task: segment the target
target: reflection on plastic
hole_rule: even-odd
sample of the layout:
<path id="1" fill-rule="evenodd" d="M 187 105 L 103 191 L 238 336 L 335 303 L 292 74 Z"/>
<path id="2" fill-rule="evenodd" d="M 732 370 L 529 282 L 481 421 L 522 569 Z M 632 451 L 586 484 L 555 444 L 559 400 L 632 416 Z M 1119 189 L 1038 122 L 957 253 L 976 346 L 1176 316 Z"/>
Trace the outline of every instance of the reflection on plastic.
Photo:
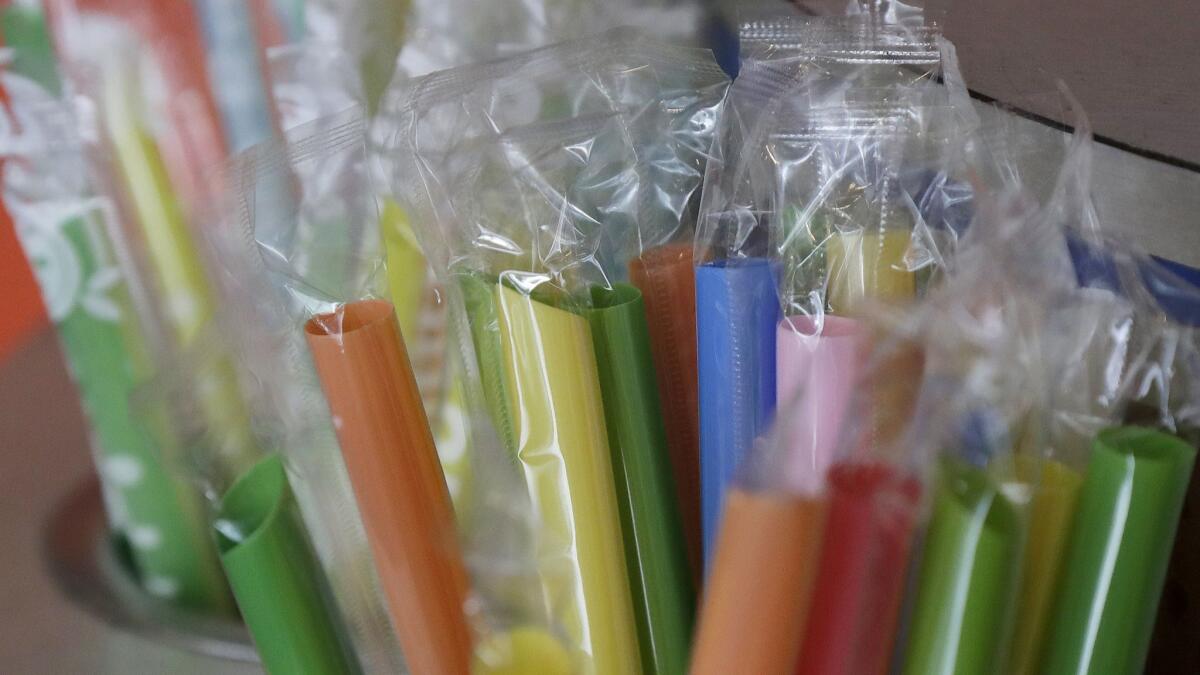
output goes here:
<path id="1" fill-rule="evenodd" d="M 592 288 L 593 309 L 588 311 L 600 380 L 624 536 L 625 550 L 645 674 L 686 673 L 694 610 L 694 595 L 675 496 L 667 445 L 641 293 L 629 284 L 615 284 L 612 289 Z"/>
<path id="2" fill-rule="evenodd" d="M 629 262 L 629 279 L 642 293 L 670 458 L 674 474 L 675 491 L 683 525 L 689 563 L 695 580 L 701 579 L 701 517 L 697 365 L 696 294 L 692 243 L 657 246 Z"/>
<path id="3" fill-rule="evenodd" d="M 271 454 L 240 478 L 222 499 L 214 524 L 223 563 L 243 616 L 267 671 L 272 674 L 337 675 L 361 672 L 339 628 L 322 573 L 300 517 L 280 457 Z"/>
<path id="4" fill-rule="evenodd" d="M 538 563 L 550 609 L 569 635 L 583 675 L 617 675 L 640 672 L 639 650 L 623 546 L 599 382 L 589 325 L 583 317 L 530 298 L 498 283 L 493 288 L 507 385 L 513 417 L 516 451 L 540 517 Z"/>
<path id="5" fill-rule="evenodd" d="M 776 384 L 775 379 L 776 337 L 779 309 L 773 263 L 765 259 L 754 258 L 705 264 L 696 267 L 696 293 L 700 419 L 700 456 L 702 483 L 702 519 L 706 565 L 712 560 L 724 496 L 742 460 L 757 438 L 767 430 L 775 406 Z"/>
<path id="6" fill-rule="evenodd" d="M 754 673 L 758 675 L 792 674 L 809 612 L 809 601 L 817 568 L 827 509 L 825 500 L 791 495 L 753 494 L 736 487 L 728 494 L 719 542 L 704 593 L 703 605 L 693 656 L 691 675 L 728 675 L 732 673 Z"/>
<path id="7" fill-rule="evenodd" d="M 471 637 L 464 613 L 467 594 L 467 575 L 459 547 L 451 502 L 425 412 L 391 302 L 366 300 L 349 303 L 333 313 L 315 316 L 305 326 L 307 340 L 333 418 L 334 424 L 406 661 L 414 672 L 455 675 L 470 672 Z"/>
<path id="8" fill-rule="evenodd" d="M 919 482 L 882 463 L 838 463 L 829 472 L 830 505 L 815 588 L 797 673 L 807 675 L 880 675 L 887 674 L 907 578 L 908 563 L 921 488 Z"/>
<path id="9" fill-rule="evenodd" d="M 1186 442 L 1162 432 L 1138 427 L 1121 427 L 1099 433 L 1079 496 L 1078 508 L 1069 545 L 1053 623 L 1041 672 L 1058 673 L 1132 675 L 1142 672 L 1181 509 L 1197 451 Z"/>
<path id="10" fill-rule="evenodd" d="M 905 651 L 904 675 L 967 675 L 1008 672 L 1003 667 L 1003 652 L 1016 599 L 1012 589 L 1019 563 L 1021 537 L 1019 513 L 985 472 L 949 458 L 942 460 L 940 480 L 927 533 Z"/>

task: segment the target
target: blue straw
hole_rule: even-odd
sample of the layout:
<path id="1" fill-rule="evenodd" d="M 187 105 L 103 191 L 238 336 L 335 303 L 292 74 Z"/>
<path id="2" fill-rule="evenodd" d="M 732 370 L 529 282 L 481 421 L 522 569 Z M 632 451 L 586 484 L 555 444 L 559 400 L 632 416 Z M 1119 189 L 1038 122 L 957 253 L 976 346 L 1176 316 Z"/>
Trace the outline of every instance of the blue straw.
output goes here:
<path id="1" fill-rule="evenodd" d="M 730 485 L 742 460 L 758 437 L 767 430 L 775 407 L 776 328 L 779 320 L 779 308 L 774 265 L 763 257 L 710 263 L 696 267 L 696 284 L 703 547 L 707 567 L 714 551 L 725 492 Z"/>

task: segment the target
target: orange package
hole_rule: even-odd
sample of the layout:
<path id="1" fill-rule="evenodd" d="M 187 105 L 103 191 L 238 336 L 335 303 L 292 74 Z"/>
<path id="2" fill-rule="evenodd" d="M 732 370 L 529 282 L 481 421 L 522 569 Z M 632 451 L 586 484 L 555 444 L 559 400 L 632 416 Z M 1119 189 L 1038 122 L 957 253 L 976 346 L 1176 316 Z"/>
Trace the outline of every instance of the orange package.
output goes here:
<path id="1" fill-rule="evenodd" d="M 690 566 L 696 580 L 701 576 L 701 536 L 697 352 L 695 300 L 695 274 L 691 241 L 685 243 L 665 245 L 650 249 L 629 262 L 630 281 L 642 292 L 670 458 Z"/>
<path id="2" fill-rule="evenodd" d="M 735 487 L 728 494 L 713 566 L 706 586 L 690 675 L 727 675 L 731 673 L 754 673 L 758 675 L 792 675 L 804 635 L 828 506 L 825 499 L 795 495 L 754 493 Z"/>
<path id="3" fill-rule="evenodd" d="M 404 656 L 412 672 L 433 675 L 466 675 L 470 670 L 472 640 L 464 612 L 468 584 L 449 495 L 422 402 L 391 303 L 380 300 L 364 300 L 347 304 L 334 312 L 313 317 L 305 326 L 306 336 L 328 404 Z"/>

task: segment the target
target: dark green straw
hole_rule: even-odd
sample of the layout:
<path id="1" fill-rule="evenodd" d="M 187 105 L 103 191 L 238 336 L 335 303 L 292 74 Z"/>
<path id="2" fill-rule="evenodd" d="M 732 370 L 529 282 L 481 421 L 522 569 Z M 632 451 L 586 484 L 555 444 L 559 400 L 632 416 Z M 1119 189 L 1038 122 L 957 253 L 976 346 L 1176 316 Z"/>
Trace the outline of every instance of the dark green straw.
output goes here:
<path id="1" fill-rule="evenodd" d="M 1179 518 L 1197 450 L 1175 436 L 1143 427 L 1118 427 L 1098 434 L 1082 487 L 1063 574 L 1043 672 L 1100 675 L 1135 675 L 1142 672 Z"/>
<path id="2" fill-rule="evenodd" d="M 360 673 L 359 666 L 338 626 L 324 578 L 303 525 L 280 457 L 272 454 L 256 464 L 234 484 L 222 500 L 215 527 L 222 561 L 239 607 L 260 654 L 265 670 L 275 675 L 338 675 Z"/>
<path id="3" fill-rule="evenodd" d="M 593 307 L 588 313 L 597 362 L 623 532 L 627 565 L 633 597 L 644 672 L 648 675 L 683 675 L 687 670 L 695 601 L 671 470 L 641 291 L 628 284 L 616 284 L 612 289 L 592 288 Z"/>

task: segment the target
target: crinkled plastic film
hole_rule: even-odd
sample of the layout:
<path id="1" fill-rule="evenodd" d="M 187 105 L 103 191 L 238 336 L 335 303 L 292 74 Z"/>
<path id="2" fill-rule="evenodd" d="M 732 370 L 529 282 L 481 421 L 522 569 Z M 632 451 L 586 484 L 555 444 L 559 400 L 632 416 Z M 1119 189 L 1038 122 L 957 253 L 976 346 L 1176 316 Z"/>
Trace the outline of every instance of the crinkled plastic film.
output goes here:
<path id="1" fill-rule="evenodd" d="M 29 80 L 5 74 L 2 81 L 12 112 L 0 152 L 5 161 L 4 197 L 26 254 L 38 275 L 44 300 L 53 319 L 93 431 L 94 458 L 103 483 L 113 532 L 130 540 L 133 560 L 145 591 L 166 601 L 201 611 L 228 612 L 233 610 L 209 534 L 203 506 L 197 489 L 167 466 L 169 458 L 163 447 L 175 443 L 170 430 L 145 426 L 131 407 L 130 397 L 152 374 L 152 335 L 145 331 L 137 297 L 139 286 L 118 242 L 110 238 L 117 226 L 115 209 L 106 197 L 92 193 L 83 160 L 83 150 L 68 110 Z"/>
<path id="2" fill-rule="evenodd" d="M 969 218 L 970 190 L 958 174 L 966 123 L 951 92 L 935 83 L 942 70 L 943 48 L 934 29 L 919 22 L 902 25 L 867 12 L 852 17 L 824 18 L 770 15 L 750 18 L 742 25 L 743 71 L 731 88 L 706 173 L 695 248 L 700 351 L 702 473 L 712 477 L 704 486 L 707 538 L 711 542 L 722 491 L 751 444 L 766 428 L 777 398 L 801 386 L 836 387 L 809 379 L 851 377 L 852 358 L 845 356 L 842 369 L 812 371 L 805 366 L 821 343 L 826 318 L 854 321 L 875 305 L 911 302 L 941 262 L 949 223 Z M 700 293 L 702 279 L 742 275 L 743 268 L 764 270 L 763 284 L 749 285 L 726 300 Z M 729 322 L 735 313 L 719 313 L 706 322 L 704 307 L 761 307 L 769 315 L 774 304 L 774 319 L 762 322 Z M 732 350 L 705 338 L 727 333 L 740 348 Z M 771 382 L 765 395 L 752 382 Z M 855 329 L 838 327 L 841 336 Z"/>
<path id="3" fill-rule="evenodd" d="M 1066 226 L 1078 282 L 1092 295 L 1115 298 L 1124 311 L 1102 339 L 1117 347 L 1097 378 L 1095 366 L 1081 360 L 1076 377 L 1093 376 L 1092 397 L 1084 411 L 1109 415 L 1126 426 L 1097 433 L 1078 497 L 1078 511 L 1064 555 L 1062 586 L 1047 633 L 1043 668 L 1132 673 L 1154 668 L 1169 644 L 1186 653 L 1185 643 L 1171 640 L 1171 628 L 1198 625 L 1197 615 L 1179 611 L 1178 597 L 1188 595 L 1187 575 L 1180 561 L 1188 559 L 1190 540 L 1182 514 L 1194 512 L 1197 390 L 1200 362 L 1197 356 L 1196 333 L 1184 308 L 1195 307 L 1200 295 L 1167 268 L 1132 245 L 1105 233 L 1104 214 L 1093 211 L 1090 200 L 1090 145 L 1082 142 L 1068 158 L 1071 168 L 1055 188 L 1063 209 L 1058 215 Z M 1166 593 L 1174 595 L 1173 608 L 1159 598 Z M 1086 118 L 1078 126 L 1087 131 Z"/>
<path id="4" fill-rule="evenodd" d="M 287 384 L 321 405 L 328 403 L 328 413 L 311 410 L 316 419 L 331 419 L 359 509 L 344 506 L 351 513 L 361 513 L 387 607 L 408 665 L 429 672 L 466 672 L 470 667 L 472 637 L 465 613 L 468 584 L 452 508 L 433 439 L 392 305 L 386 298 L 377 211 L 366 164 L 364 127 L 359 110 L 354 109 L 295 131 L 286 145 L 254 148 L 236 168 L 242 185 L 235 203 L 242 233 L 254 243 L 250 256 L 268 280 L 271 292 L 285 301 L 284 316 L 275 328 L 300 362 L 292 370 L 301 376 Z M 251 209 L 257 189 L 272 187 L 277 172 L 294 175 L 301 197 L 289 208 L 268 212 Z M 371 632 L 387 618 L 372 613 L 368 602 L 358 630 Z M 301 334 L 308 349 L 295 343 Z M 408 506 L 397 506 L 397 500 L 409 500 Z M 313 461 L 330 461 L 314 454 Z"/>
<path id="5" fill-rule="evenodd" d="M 271 272 L 282 264 L 251 244 L 261 225 L 263 238 L 277 237 L 276 250 L 285 251 L 279 241 L 302 245 L 289 224 L 302 213 L 309 227 L 335 204 L 345 212 L 347 182 L 316 183 L 311 166 L 303 161 L 288 163 L 287 148 L 303 148 L 308 136 L 320 136 L 312 127 L 300 127 L 285 140 L 255 146 L 235 159 L 224 181 L 230 188 L 203 239 L 222 295 L 222 321 L 227 325 L 244 379 L 252 384 L 252 410 L 258 432 L 283 454 L 296 501 L 328 581 L 341 620 L 363 668 L 368 671 L 401 669 L 402 661 L 380 591 L 380 583 L 354 496 L 312 360 L 294 317 L 305 305 Z M 345 147 L 332 143 L 306 151 L 335 153 Z M 311 203 L 298 201 L 301 185 L 307 198 L 324 205 L 314 215 Z M 337 125 L 326 121 L 312 126 L 336 136 Z M 343 171 L 347 163 L 332 163 L 333 171 Z M 338 269 L 354 268 L 352 263 L 343 263 Z M 280 185 L 295 186 L 281 194 Z M 289 195 L 295 200 L 279 200 L 280 195 Z"/>
<path id="6" fill-rule="evenodd" d="M 682 347 L 694 342 L 692 302 L 679 303 L 676 294 L 691 295 L 690 239 L 700 177 L 727 80 L 707 53 L 655 44 L 628 30 L 539 50 L 502 61 L 437 73 L 397 88 L 373 130 L 375 143 L 395 156 L 383 165 L 416 217 L 426 250 L 445 257 L 463 292 L 490 410 L 502 437 L 514 440 L 519 417 L 502 403 L 515 394 L 495 364 L 500 348 L 496 305 L 488 300 L 487 285 L 493 277 L 537 298 L 564 296 L 583 308 L 619 289 L 626 276 L 639 288 L 646 310 L 636 317 L 621 307 L 597 307 L 589 312 L 600 370 L 620 375 L 601 378 L 624 530 L 645 669 L 678 670 L 668 655 L 686 652 L 690 586 L 673 561 L 678 532 L 669 484 L 653 476 L 665 470 L 643 462 L 638 448 L 662 443 L 660 415 L 648 417 L 652 424 L 625 425 L 639 416 L 618 412 L 638 398 L 618 398 L 616 388 L 636 383 L 648 405 L 653 397 L 679 413 L 669 431 L 675 481 L 688 479 L 692 496 L 696 491 L 694 411 L 695 361 Z M 657 382 L 638 374 L 647 364 L 629 364 L 630 349 L 613 349 L 613 340 L 636 336 L 651 343 Z M 554 228 L 541 225 L 542 199 L 558 205 Z M 574 176 L 553 163 L 576 153 Z M 682 495 L 679 503 L 698 520 L 698 504 Z M 514 215 L 511 195 L 520 195 L 522 211 Z M 666 529 L 646 540 L 653 522 Z M 518 106 L 508 103 L 513 92 L 523 92 Z M 657 636 L 655 626 L 676 626 Z"/>
<path id="7" fill-rule="evenodd" d="M 613 115 L 572 119 L 517 129 L 492 140 L 480 140 L 437 175 L 450 194 L 441 206 L 453 210 L 454 220 L 442 219 L 443 232 L 422 231 L 422 237 L 442 237 L 438 245 L 451 252 L 450 270 L 465 301 L 466 315 L 491 416 L 524 476 L 540 522 L 536 540 L 538 567 L 548 611 L 565 631 L 578 667 L 585 672 L 627 672 L 639 670 L 636 636 L 600 387 L 591 331 L 581 311 L 592 303 L 588 288 L 608 285 L 594 255 L 603 230 L 587 196 L 609 185 L 634 184 L 633 155 L 625 129 Z M 576 553 L 563 546 L 576 539 Z"/>

